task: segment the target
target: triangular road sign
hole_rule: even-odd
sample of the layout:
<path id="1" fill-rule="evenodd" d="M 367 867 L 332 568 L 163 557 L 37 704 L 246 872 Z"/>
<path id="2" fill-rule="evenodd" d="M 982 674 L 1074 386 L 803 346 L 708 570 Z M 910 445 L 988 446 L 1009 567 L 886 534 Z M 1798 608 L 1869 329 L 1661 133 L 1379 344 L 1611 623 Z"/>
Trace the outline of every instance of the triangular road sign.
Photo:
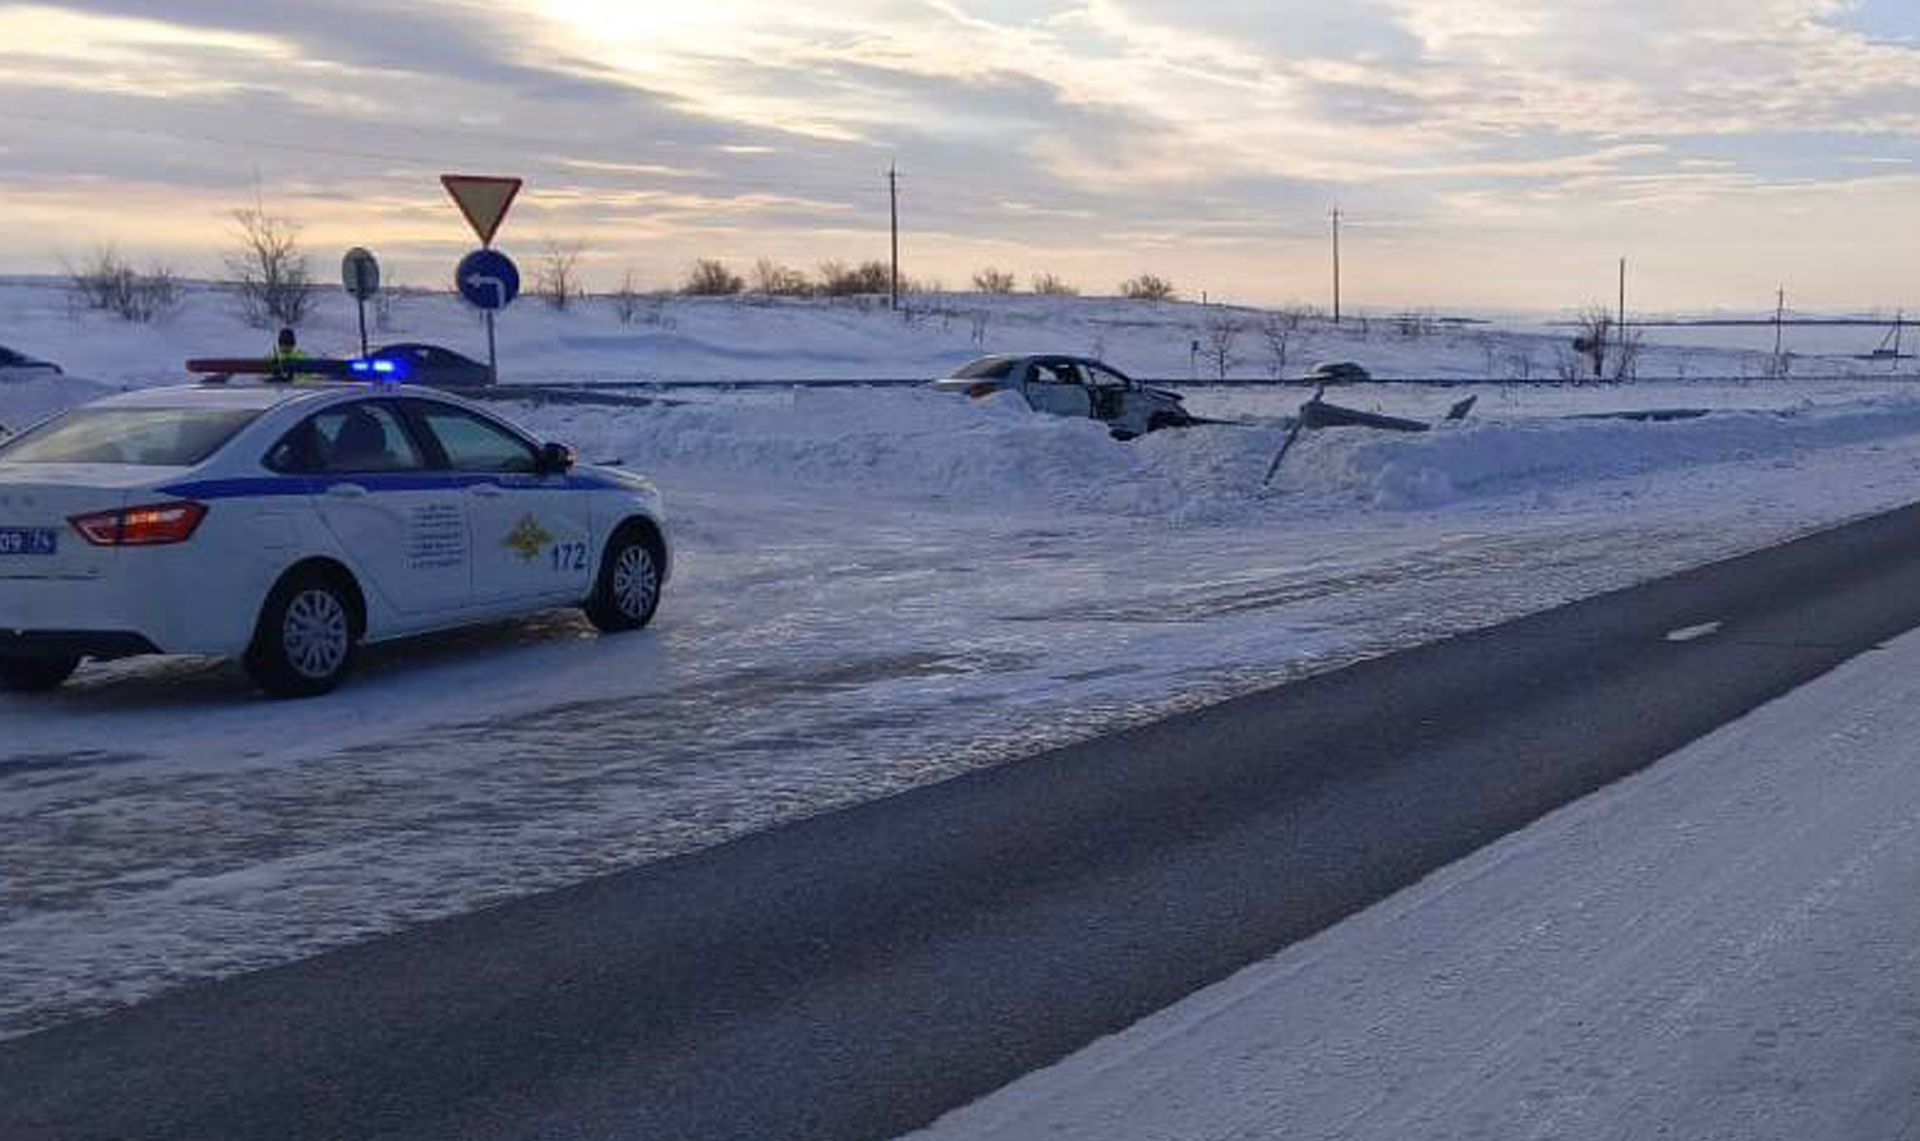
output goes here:
<path id="1" fill-rule="evenodd" d="M 523 179 L 517 178 L 445 174 L 440 177 L 442 182 L 484 245 L 490 244 L 512 202 L 523 184 Z"/>

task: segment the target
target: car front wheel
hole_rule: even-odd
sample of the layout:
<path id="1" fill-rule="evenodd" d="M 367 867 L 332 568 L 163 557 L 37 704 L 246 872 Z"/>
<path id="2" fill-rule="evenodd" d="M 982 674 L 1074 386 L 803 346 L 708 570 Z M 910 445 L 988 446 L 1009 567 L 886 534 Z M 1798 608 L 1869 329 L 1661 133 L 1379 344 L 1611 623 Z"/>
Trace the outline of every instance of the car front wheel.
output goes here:
<path id="1" fill-rule="evenodd" d="M 56 657 L 0 658 L 0 682 L 5 688 L 19 692 L 44 692 L 58 687 L 74 673 L 80 663 L 80 656 L 60 656 Z"/>
<path id="2" fill-rule="evenodd" d="M 360 634 L 353 597 L 335 576 L 316 571 L 304 571 L 287 576 L 274 589 L 263 608 L 253 641 L 243 661 L 253 681 L 269 694 L 280 697 L 302 697 L 323 694 L 335 689 L 350 670 Z"/>
<path id="3" fill-rule="evenodd" d="M 650 623 L 659 602 L 663 559 L 657 543 L 644 527 L 630 524 L 617 532 L 606 548 L 595 587 L 584 608 L 587 617 L 600 631 L 611 632 L 639 629 Z"/>

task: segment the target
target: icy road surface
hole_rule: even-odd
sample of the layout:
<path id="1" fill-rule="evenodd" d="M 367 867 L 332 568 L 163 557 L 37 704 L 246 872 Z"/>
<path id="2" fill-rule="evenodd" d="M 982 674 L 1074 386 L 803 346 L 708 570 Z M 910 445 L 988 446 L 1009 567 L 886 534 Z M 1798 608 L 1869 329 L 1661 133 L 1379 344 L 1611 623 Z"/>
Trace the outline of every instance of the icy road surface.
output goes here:
<path id="1" fill-rule="evenodd" d="M 1316 1141 L 1422 1138 L 1686 1138 L 1692 1141 L 1898 1141 L 1920 1137 L 1920 704 L 1920 634 L 1910 634 L 1686 748 L 1646 771 L 1548 816 L 1334 927 L 944 1118 L 913 1141 L 1180 1141 L 1253 1137 Z"/>
<path id="2" fill-rule="evenodd" d="M 251 697 L 232 666 L 194 660 L 93 665 L 52 698 L 0 697 L 0 867 L 0 1030 L 12 1035 L 204 977 L 260 966 L 902 788 L 1182 707 L 1632 582 L 1913 498 L 1920 476 L 1920 403 L 1891 397 L 1782 415 L 1746 413 L 1675 425 L 1492 422 L 1416 437 L 1321 432 L 1296 449 L 1274 493 L 1257 486 L 1279 432 L 1271 426 L 1170 433 L 1127 447 L 1092 426 L 919 393 L 807 395 L 786 408 L 534 411 L 539 429 L 656 474 L 667 493 L 683 558 L 655 630 L 600 639 L 569 613 L 372 652 L 365 671 L 334 697 L 291 704 Z"/>

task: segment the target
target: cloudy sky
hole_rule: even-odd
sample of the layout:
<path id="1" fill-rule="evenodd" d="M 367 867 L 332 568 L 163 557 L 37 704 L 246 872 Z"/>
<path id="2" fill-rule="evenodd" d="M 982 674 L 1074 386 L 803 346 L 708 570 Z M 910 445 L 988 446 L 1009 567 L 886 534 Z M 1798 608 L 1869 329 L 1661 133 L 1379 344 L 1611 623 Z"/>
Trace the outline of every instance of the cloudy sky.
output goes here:
<path id="1" fill-rule="evenodd" d="M 1631 258 L 1636 301 L 1648 307 L 1761 306 L 1782 283 L 1801 305 L 1920 304 L 1920 6 L 1909 0 L 1170 0 L 398 0 L 110 0 L 22 5 L 0 3 L 0 272 L 41 272 L 107 241 L 194 273 L 215 268 L 232 210 L 256 200 L 301 222 L 326 275 L 346 245 L 368 244 L 406 281 L 436 284 L 472 240 L 435 180 L 442 170 L 523 175 L 529 184 L 499 240 L 524 261 L 548 240 L 585 242 L 591 284 L 675 282 L 695 256 L 813 263 L 886 256 L 886 167 L 899 166 L 906 272 L 958 287 L 980 266 L 1059 274 L 1097 293 L 1142 270 L 1170 277 L 1187 293 L 1252 301 L 1325 300 L 1328 211 L 1345 211 L 1348 304 L 1558 308 L 1611 296 L 1615 258 Z"/>

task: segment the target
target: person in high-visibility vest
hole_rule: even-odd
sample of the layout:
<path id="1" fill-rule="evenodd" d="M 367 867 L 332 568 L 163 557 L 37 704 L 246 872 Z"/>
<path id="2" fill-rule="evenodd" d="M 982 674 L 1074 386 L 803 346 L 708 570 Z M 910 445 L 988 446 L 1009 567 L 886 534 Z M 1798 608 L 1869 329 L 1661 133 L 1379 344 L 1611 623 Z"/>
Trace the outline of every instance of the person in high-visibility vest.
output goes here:
<path id="1" fill-rule="evenodd" d="M 283 327 L 278 334 L 275 345 L 268 357 L 274 368 L 273 378 L 283 381 L 310 381 L 326 379 L 318 375 L 297 373 L 295 369 L 297 362 L 307 359 L 307 355 L 297 347 L 296 334 L 291 327 Z"/>

